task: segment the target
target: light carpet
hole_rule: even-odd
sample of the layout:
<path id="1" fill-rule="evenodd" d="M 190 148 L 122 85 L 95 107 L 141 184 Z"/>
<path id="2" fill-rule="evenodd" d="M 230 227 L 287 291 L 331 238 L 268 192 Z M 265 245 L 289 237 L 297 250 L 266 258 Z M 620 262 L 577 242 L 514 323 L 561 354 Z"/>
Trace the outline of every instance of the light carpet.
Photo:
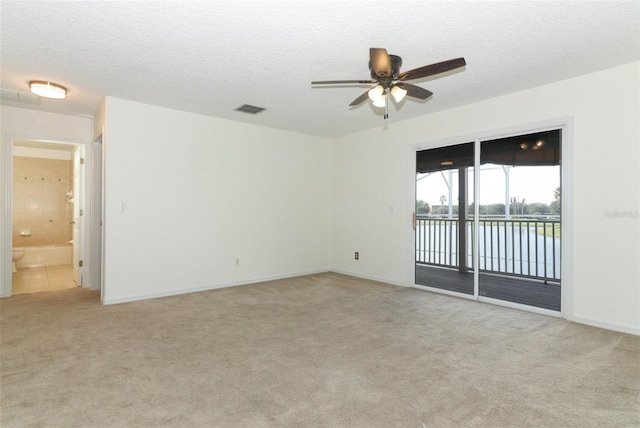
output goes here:
<path id="1" fill-rule="evenodd" d="M 75 289 L 16 296 L 1 300 L 1 427 L 13 427 L 395 427 L 640 427 L 640 338 L 539 315 L 332 273 L 328 273 L 111 306 L 101 306 L 97 292 Z"/>

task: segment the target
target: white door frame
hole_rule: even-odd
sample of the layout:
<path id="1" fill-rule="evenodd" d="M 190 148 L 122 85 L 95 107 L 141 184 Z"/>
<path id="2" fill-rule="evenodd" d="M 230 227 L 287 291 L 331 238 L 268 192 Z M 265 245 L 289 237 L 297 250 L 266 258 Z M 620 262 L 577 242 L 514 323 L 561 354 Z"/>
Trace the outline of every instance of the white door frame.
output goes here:
<path id="1" fill-rule="evenodd" d="M 89 250 L 91 254 L 89 258 L 92 262 L 92 269 L 90 282 L 92 290 L 101 290 L 101 302 L 104 297 L 104 226 L 103 222 L 104 216 L 104 148 L 103 140 L 104 132 L 103 126 L 100 133 L 93 141 L 90 150 L 92 154 L 90 171 L 91 177 L 91 197 L 89 201 L 90 221 L 90 230 L 91 241 Z"/>
<path id="2" fill-rule="evenodd" d="M 74 193 L 73 216 L 73 260 L 74 279 L 78 285 L 84 286 L 84 276 L 85 272 L 84 263 L 84 255 L 90 254 L 83 249 L 90 241 L 86 232 L 88 229 L 85 224 L 89 219 L 89 212 L 87 195 L 89 194 L 86 190 L 89 180 L 88 169 L 88 165 L 85 145 L 75 145 L 73 156 L 73 179 L 74 185 L 73 189 Z M 83 266 L 79 265 L 82 260 Z"/>
<path id="3" fill-rule="evenodd" d="M 0 261 L 2 265 L 2 274 L 0 292 L 0 297 L 8 297 L 12 295 L 12 262 L 11 257 L 13 222 L 13 149 L 15 140 L 25 140 L 38 141 L 50 143 L 79 145 L 87 147 L 91 143 L 83 140 L 71 139 L 60 139 L 50 138 L 34 135 L 15 133 L 7 133 L 5 137 L 5 152 L 3 158 L 2 165 L 5 172 L 4 181 L 4 192 L 5 196 L 3 209 L 5 221 L 4 224 L 2 248 L 5 250 Z M 88 249 L 91 241 L 89 224 L 91 219 L 87 217 L 83 225 L 82 236 L 84 243 L 81 256 L 84 261 L 84 269 L 88 278 L 91 271 L 91 266 Z M 85 163 L 90 169 L 91 161 L 91 150 L 85 150 Z M 83 195 L 85 201 L 90 200 L 90 185 L 85 185 Z M 90 176 L 90 170 L 88 170 L 85 179 Z M 90 288 L 90 282 L 83 287 Z"/>
<path id="4" fill-rule="evenodd" d="M 561 260 L 562 283 L 561 292 L 561 313 L 557 312 L 478 296 L 477 283 L 478 270 L 474 271 L 475 295 L 470 296 L 415 284 L 415 232 L 411 230 L 409 242 L 409 262 L 408 271 L 409 286 L 443 294 L 448 294 L 517 309 L 521 309 L 546 315 L 559 316 L 569 320 L 573 319 L 573 226 L 573 186 L 574 166 L 573 162 L 574 132 L 574 117 L 564 117 L 546 121 L 487 131 L 413 145 L 409 147 L 409 212 L 413 214 L 415 210 L 416 192 L 416 152 L 436 148 L 474 141 L 477 148 L 482 141 L 490 140 L 557 129 L 562 131 L 561 144 L 561 172 L 562 204 L 561 213 L 562 235 Z M 476 175 L 474 182 L 474 195 L 479 192 L 479 181 Z M 477 220 L 479 216 L 475 215 L 474 233 L 477 234 Z M 479 246 L 477 238 L 473 245 Z M 479 169 L 475 168 L 475 175 L 479 173 Z M 479 250 L 475 248 L 476 258 Z M 475 203 L 476 211 L 479 206 Z"/>

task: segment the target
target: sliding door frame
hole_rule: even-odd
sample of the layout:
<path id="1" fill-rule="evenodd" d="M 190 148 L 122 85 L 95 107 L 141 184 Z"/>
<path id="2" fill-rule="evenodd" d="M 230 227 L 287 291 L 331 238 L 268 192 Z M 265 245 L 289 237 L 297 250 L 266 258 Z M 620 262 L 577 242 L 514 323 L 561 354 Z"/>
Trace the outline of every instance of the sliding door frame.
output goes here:
<path id="1" fill-rule="evenodd" d="M 550 316 L 573 319 L 573 273 L 572 269 L 573 239 L 573 175 L 574 177 L 573 157 L 574 135 L 573 117 L 565 117 L 556 119 L 495 130 L 486 131 L 439 140 L 428 141 L 422 144 L 409 146 L 409 206 L 412 217 L 409 244 L 409 258 L 408 275 L 410 287 L 512 308 Z M 416 235 L 414 230 L 416 193 L 416 154 L 420 151 L 450 146 L 474 141 L 474 202 L 478 200 L 480 181 L 480 144 L 485 141 L 558 129 L 561 130 L 561 158 L 560 162 L 561 172 L 560 182 L 561 188 L 561 223 L 562 227 L 561 266 L 562 277 L 561 284 L 561 311 L 556 311 L 485 297 L 479 295 L 479 269 L 474 269 L 474 295 L 469 295 L 416 284 L 415 272 L 416 258 Z M 479 243 L 477 238 L 479 230 L 479 203 L 474 203 L 473 247 L 474 266 L 479 266 Z"/>

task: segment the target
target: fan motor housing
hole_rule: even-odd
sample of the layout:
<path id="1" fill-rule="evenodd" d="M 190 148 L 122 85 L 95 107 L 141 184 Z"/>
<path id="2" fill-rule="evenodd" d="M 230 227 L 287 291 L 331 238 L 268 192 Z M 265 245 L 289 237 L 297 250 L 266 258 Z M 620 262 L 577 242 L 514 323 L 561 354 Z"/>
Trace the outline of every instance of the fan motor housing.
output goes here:
<path id="1" fill-rule="evenodd" d="M 389 58 L 391 63 L 392 72 L 392 76 L 389 76 L 391 80 L 396 79 L 400 71 L 402 64 L 402 58 L 396 55 L 389 54 Z M 377 76 L 374 71 L 370 60 L 368 65 L 369 65 L 371 76 L 374 80 L 379 80 L 381 76 Z"/>

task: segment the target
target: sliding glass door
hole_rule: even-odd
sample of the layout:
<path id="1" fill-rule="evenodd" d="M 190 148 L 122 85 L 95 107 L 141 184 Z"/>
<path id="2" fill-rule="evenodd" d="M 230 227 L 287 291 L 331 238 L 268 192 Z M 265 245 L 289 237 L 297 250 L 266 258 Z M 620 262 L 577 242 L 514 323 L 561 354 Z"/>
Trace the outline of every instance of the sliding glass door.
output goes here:
<path id="1" fill-rule="evenodd" d="M 481 142 L 480 153 L 479 193 L 480 211 L 478 220 L 479 264 L 479 296 L 502 300 L 557 311 L 561 310 L 560 267 L 561 244 L 560 221 L 560 130 L 542 132 Z"/>
<path id="2" fill-rule="evenodd" d="M 473 202 L 473 176 L 474 142 L 417 152 L 416 199 L 416 284 L 432 287 L 453 292 L 474 295 L 473 273 L 470 269 L 473 263 L 471 240 L 473 230 L 469 215 L 469 204 Z"/>
<path id="3" fill-rule="evenodd" d="M 480 299 L 493 299 L 555 311 L 561 311 L 561 275 L 560 268 L 561 242 L 560 211 L 561 207 L 560 164 L 561 130 L 546 131 L 416 152 L 416 252 L 415 275 L 417 285 L 474 296 Z"/>

